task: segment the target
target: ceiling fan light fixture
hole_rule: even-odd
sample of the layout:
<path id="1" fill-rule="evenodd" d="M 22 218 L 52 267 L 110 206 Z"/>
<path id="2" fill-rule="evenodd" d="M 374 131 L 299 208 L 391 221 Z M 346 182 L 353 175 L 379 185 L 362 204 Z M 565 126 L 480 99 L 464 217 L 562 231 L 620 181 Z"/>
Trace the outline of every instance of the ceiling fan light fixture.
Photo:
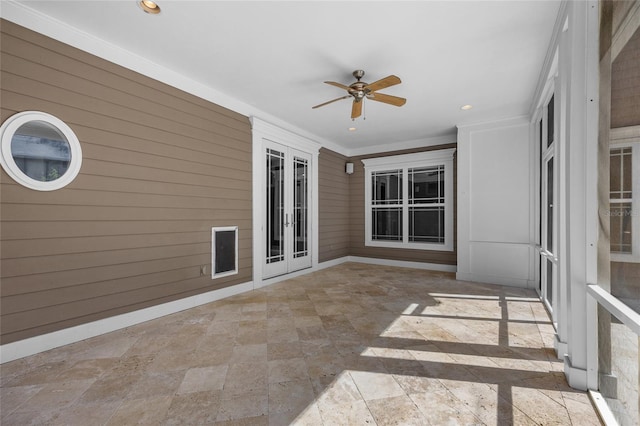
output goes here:
<path id="1" fill-rule="evenodd" d="M 461 106 L 461 110 L 465 110 L 465 111 L 469 110 L 473 108 L 473 106 L 469 104 L 468 104 Z"/>
<path id="2" fill-rule="evenodd" d="M 149 0 L 139 0 L 138 4 L 142 10 L 146 13 L 152 14 L 156 14 L 160 13 L 161 10 L 158 4 L 153 1 Z"/>
<path id="3" fill-rule="evenodd" d="M 348 131 L 353 132 L 357 130 L 357 128 L 355 127 L 350 127 L 349 126 Z"/>
<path id="4" fill-rule="evenodd" d="M 390 75 L 384 78 L 369 84 L 360 80 L 365 74 L 363 70 L 355 70 L 352 75 L 358 80 L 348 86 L 343 84 L 332 81 L 325 81 L 325 83 L 339 88 L 345 90 L 348 94 L 342 97 L 331 100 L 312 107 L 312 110 L 343 99 L 352 98 L 352 109 L 351 118 L 354 120 L 362 115 L 364 101 L 365 97 L 373 101 L 393 105 L 398 107 L 406 104 L 406 99 L 400 97 L 378 93 L 377 91 L 402 83 L 400 78 L 394 75 Z"/>

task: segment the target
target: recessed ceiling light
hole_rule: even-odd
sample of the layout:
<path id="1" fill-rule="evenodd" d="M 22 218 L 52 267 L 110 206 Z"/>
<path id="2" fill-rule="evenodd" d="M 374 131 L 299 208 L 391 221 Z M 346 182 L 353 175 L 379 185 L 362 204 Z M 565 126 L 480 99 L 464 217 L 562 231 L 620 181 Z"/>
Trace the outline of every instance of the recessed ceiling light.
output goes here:
<path id="1" fill-rule="evenodd" d="M 473 106 L 468 104 L 461 106 L 461 109 L 467 111 L 465 110 L 469 110 L 473 108 Z"/>
<path id="2" fill-rule="evenodd" d="M 351 127 L 347 129 L 351 132 L 358 130 L 356 129 L 358 128 L 353 127 Z"/>
<path id="3" fill-rule="evenodd" d="M 158 4 L 153 1 L 149 0 L 140 0 L 138 3 L 142 10 L 147 13 L 152 14 L 156 14 L 160 13 L 161 10 Z"/>

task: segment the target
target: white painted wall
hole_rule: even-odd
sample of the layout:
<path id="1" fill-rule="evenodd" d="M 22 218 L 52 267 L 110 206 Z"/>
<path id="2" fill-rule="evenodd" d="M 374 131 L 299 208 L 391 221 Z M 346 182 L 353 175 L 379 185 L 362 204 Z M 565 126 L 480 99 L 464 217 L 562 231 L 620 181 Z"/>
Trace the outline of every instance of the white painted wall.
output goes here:
<path id="1" fill-rule="evenodd" d="M 536 187 L 531 180 L 530 141 L 529 121 L 525 116 L 512 119 L 458 127 L 458 279 L 523 287 L 534 287 L 532 231 L 531 222 L 534 218 L 531 193 Z"/>

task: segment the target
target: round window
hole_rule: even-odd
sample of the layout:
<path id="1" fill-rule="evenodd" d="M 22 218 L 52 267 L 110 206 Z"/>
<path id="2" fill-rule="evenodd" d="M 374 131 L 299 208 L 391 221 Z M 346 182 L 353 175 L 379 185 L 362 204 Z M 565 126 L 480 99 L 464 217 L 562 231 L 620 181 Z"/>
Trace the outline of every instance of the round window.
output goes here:
<path id="1" fill-rule="evenodd" d="M 82 157 L 79 141 L 73 131 L 62 121 L 52 115 L 40 112 L 29 111 L 17 114 L 6 120 L 0 128 L 1 146 L 0 162 L 8 175 L 17 182 L 31 189 L 46 191 L 59 189 L 70 183 L 77 175 L 80 169 Z"/>

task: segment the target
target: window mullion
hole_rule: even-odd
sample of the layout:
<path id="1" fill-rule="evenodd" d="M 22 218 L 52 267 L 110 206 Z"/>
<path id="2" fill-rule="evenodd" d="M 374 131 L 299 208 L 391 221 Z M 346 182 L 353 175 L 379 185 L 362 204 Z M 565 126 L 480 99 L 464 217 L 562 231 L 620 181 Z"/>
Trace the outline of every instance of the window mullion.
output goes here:
<path id="1" fill-rule="evenodd" d="M 402 168 L 403 182 L 402 187 L 402 205 L 403 227 L 403 243 L 407 244 L 409 240 L 408 236 L 409 230 L 409 223 L 408 200 L 409 196 L 408 185 L 409 182 L 408 177 L 408 168 Z"/>

